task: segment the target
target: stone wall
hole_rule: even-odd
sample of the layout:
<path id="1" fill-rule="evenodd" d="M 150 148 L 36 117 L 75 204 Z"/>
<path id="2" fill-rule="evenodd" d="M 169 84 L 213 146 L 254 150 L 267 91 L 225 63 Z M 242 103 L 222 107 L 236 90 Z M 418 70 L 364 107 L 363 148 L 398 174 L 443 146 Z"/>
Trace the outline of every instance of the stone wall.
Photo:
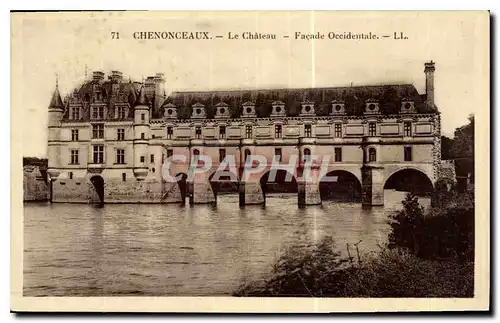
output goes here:
<path id="1" fill-rule="evenodd" d="M 40 170 L 40 166 L 27 165 L 23 167 L 23 201 L 43 201 L 48 200 L 49 196 L 49 192 L 47 183 Z"/>
<path id="2" fill-rule="evenodd" d="M 108 179 L 104 178 L 104 203 L 174 203 L 181 202 L 181 192 L 178 184 L 151 180 L 143 181 L 138 181 L 134 178 L 125 181 L 115 178 Z M 96 203 L 100 202 L 96 189 L 90 180 L 90 176 L 82 178 L 70 178 L 59 179 L 53 182 L 53 202 L 78 203 Z"/>

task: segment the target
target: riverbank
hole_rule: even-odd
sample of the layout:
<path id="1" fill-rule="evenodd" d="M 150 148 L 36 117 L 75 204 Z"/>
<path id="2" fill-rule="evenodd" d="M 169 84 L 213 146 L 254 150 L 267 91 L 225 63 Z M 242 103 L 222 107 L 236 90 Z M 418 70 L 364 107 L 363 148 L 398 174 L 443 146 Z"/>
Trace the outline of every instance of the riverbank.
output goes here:
<path id="1" fill-rule="evenodd" d="M 388 243 L 380 245 L 378 252 L 366 253 L 360 252 L 360 242 L 353 245 L 346 244 L 348 255 L 342 255 L 341 248 L 331 236 L 326 236 L 318 242 L 303 240 L 299 240 L 284 251 L 274 264 L 271 272 L 257 280 L 244 282 L 234 291 L 233 296 L 319 297 L 474 297 L 474 204 L 464 204 L 465 197 L 456 195 L 461 202 L 453 201 L 438 208 L 424 210 L 415 196 L 408 195 L 402 202 L 403 208 L 395 212 L 390 218 L 391 229 L 388 235 Z"/>

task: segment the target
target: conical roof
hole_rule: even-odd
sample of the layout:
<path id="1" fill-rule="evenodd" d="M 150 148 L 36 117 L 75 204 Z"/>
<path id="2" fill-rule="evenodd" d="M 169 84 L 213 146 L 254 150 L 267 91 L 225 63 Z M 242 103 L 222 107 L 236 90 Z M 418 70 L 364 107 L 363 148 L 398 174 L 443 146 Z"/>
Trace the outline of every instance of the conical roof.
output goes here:
<path id="1" fill-rule="evenodd" d="M 49 109 L 64 109 L 64 105 L 61 98 L 57 85 L 56 88 L 54 92 L 51 100 L 49 105 Z"/>
<path id="2" fill-rule="evenodd" d="M 137 97 L 135 104 L 135 106 L 139 106 L 140 105 L 145 106 L 149 106 L 149 104 L 145 91 L 144 87 L 143 85 L 140 89 L 139 95 Z"/>

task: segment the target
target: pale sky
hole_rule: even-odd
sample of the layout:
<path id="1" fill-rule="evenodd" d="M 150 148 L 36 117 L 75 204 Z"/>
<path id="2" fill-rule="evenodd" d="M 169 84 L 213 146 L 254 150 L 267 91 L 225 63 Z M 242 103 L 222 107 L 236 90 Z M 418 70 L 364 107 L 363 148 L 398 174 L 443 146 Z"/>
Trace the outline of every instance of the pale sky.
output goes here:
<path id="1" fill-rule="evenodd" d="M 122 70 L 125 79 L 140 80 L 159 71 L 165 74 L 167 91 L 250 88 L 315 87 L 404 83 L 414 84 L 420 93 L 425 93 L 424 61 L 436 61 L 435 84 L 435 102 L 442 114 L 442 133 L 451 137 L 455 128 L 467 123 L 467 116 L 477 110 L 478 96 L 485 96 L 485 75 L 489 74 L 488 51 L 488 27 L 485 23 L 484 14 L 459 12 L 392 13 L 368 12 L 363 13 L 343 12 L 330 13 L 326 12 L 222 13 L 173 13 L 53 14 L 25 14 L 13 15 L 12 24 L 12 122 L 13 140 L 22 145 L 23 156 L 46 156 L 47 126 L 47 109 L 55 84 L 55 74 L 59 74 L 59 87 L 63 96 L 83 82 L 86 68 L 90 79 L 93 70 L 102 70 L 107 74 L 112 70 Z M 208 31 L 214 36 L 213 40 L 137 40 L 132 37 L 134 31 Z M 328 32 L 344 32 L 392 34 L 402 31 L 408 36 L 409 40 L 327 40 Z M 277 40 L 227 40 L 228 32 L 240 33 L 245 31 L 277 34 Z M 325 40 L 294 40 L 295 31 L 305 33 L 325 33 Z M 111 31 L 119 32 L 120 40 L 111 40 Z M 224 39 L 214 39 L 216 35 L 223 35 Z"/>

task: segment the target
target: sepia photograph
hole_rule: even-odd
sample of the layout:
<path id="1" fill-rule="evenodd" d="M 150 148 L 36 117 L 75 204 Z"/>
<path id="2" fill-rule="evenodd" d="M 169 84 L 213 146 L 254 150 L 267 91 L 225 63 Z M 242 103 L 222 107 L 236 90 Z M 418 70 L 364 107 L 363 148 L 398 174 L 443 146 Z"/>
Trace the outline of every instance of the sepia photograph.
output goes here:
<path id="1" fill-rule="evenodd" d="M 489 309 L 489 87 L 489 13 L 485 11 L 441 12 L 279 12 L 109 12 L 11 12 L 12 72 L 12 264 L 11 309 L 17 311 L 128 311 L 321 312 L 470 310 Z"/>

